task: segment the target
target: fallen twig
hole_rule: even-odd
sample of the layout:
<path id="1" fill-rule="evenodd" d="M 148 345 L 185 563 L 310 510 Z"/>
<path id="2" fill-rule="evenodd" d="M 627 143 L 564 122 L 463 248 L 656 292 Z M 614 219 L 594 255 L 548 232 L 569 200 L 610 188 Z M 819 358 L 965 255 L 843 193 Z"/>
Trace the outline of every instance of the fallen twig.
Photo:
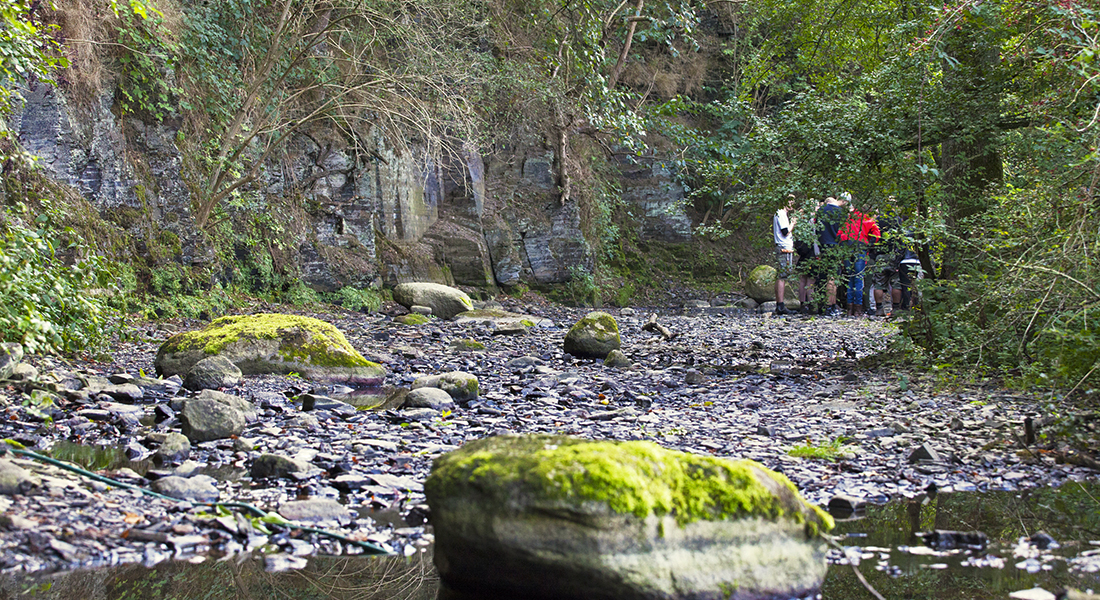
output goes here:
<path id="1" fill-rule="evenodd" d="M 646 324 L 642 326 L 642 330 L 645 331 L 658 333 L 667 341 L 674 339 L 678 335 L 667 328 L 657 323 L 657 314 L 652 314 Z"/>

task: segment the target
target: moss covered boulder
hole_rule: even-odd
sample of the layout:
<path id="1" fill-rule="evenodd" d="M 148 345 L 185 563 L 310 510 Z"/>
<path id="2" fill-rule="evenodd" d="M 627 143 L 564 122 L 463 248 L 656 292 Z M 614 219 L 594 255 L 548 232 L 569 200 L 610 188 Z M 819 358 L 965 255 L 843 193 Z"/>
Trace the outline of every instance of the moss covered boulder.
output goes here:
<path id="1" fill-rule="evenodd" d="M 394 301 L 410 309 L 414 306 L 429 306 L 433 315 L 445 319 L 450 319 L 463 312 L 473 309 L 472 301 L 467 294 L 455 288 L 439 284 L 420 282 L 410 282 L 397 285 L 393 291 Z"/>
<path id="2" fill-rule="evenodd" d="M 600 442 L 546 434 L 542 436 L 500 436 L 481 439 L 437 459 L 425 486 L 436 538 L 435 562 L 444 585 L 456 591 L 505 598 L 541 597 L 563 599 L 679 599 L 800 597 L 818 588 L 826 575 L 825 544 L 819 533 L 832 527 L 830 516 L 806 502 L 787 478 L 750 461 L 731 461 L 667 450 L 649 442 Z"/>
<path id="3" fill-rule="evenodd" d="M 752 270 L 745 284 L 745 293 L 757 303 L 775 302 L 775 286 L 777 271 L 772 265 L 761 265 Z M 785 301 L 789 308 L 797 308 L 798 294 L 798 276 L 793 276 L 787 280 L 784 292 Z M 797 304 L 792 307 L 792 302 Z"/>
<path id="4" fill-rule="evenodd" d="M 621 340 L 617 323 L 611 315 L 605 312 L 595 311 L 589 313 L 575 324 L 565 336 L 563 348 L 565 352 L 578 357 L 605 359 L 611 351 L 621 347 Z"/>
<path id="5" fill-rule="evenodd" d="M 306 378 L 327 383 L 341 383 L 356 387 L 371 387 L 381 385 L 386 374 L 381 366 L 366 359 L 353 348 L 342 333 L 333 325 L 310 317 L 278 314 L 256 314 L 244 316 L 227 316 L 215 320 L 203 330 L 177 334 L 165 342 L 158 351 L 155 366 L 160 376 L 184 375 L 199 361 L 211 356 L 224 356 L 239 368 L 243 374 L 297 373 Z"/>

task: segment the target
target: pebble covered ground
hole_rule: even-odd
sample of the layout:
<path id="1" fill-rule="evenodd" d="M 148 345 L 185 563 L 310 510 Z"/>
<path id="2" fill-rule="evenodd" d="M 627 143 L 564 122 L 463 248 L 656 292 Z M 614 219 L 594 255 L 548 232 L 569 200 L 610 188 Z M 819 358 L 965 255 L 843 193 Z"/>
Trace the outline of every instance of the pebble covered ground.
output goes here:
<path id="1" fill-rule="evenodd" d="M 219 500 L 244 502 L 408 556 L 429 547 L 432 539 L 422 487 L 434 458 L 476 438 L 507 433 L 559 433 L 597 439 L 646 440 L 687 452 L 756 460 L 788 476 L 812 503 L 873 501 L 915 496 L 934 486 L 938 491 L 1017 489 L 1096 477 L 1088 468 L 1057 463 L 1050 453 L 1023 449 L 1023 421 L 1037 400 L 987 383 L 960 384 L 929 373 L 905 371 L 873 359 L 896 333 L 896 326 L 882 319 L 857 320 L 750 314 L 727 308 L 607 310 L 617 318 L 630 367 L 611 368 L 596 360 L 575 359 L 561 351 L 564 333 L 587 310 L 505 300 L 503 309 L 528 314 L 535 325 L 524 333 L 483 323 L 434 320 L 415 327 L 394 322 L 395 312 L 311 314 L 335 324 L 362 354 L 387 366 L 387 385 L 406 389 L 417 377 L 452 371 L 470 372 L 479 378 L 480 399 L 452 411 L 364 410 L 322 400 L 307 412 L 295 398 L 306 391 L 327 397 L 343 391 L 284 376 L 251 376 L 228 392 L 254 403 L 258 416 L 238 438 L 193 444 L 187 462 L 154 464 L 151 459 L 167 433 L 180 431 L 172 399 L 190 394 L 171 381 L 141 388 L 141 395 L 63 395 L 46 404 L 25 382 L 0 386 L 0 438 L 14 439 L 34 451 L 81 461 L 100 474 L 143 487 L 175 473 L 217 489 Z M 171 557 L 263 550 L 269 570 L 298 567 L 312 553 L 353 554 L 363 551 L 351 544 L 203 505 L 156 499 L 10 454 L 0 460 L 32 472 L 37 482 L 0 497 L 0 572 L 12 574 L 129 563 L 153 564 Z M 172 331 L 201 327 L 196 322 L 172 326 L 143 325 L 112 351 L 112 363 L 69 362 L 53 358 L 27 359 L 39 371 L 34 380 L 78 387 L 77 380 L 90 375 L 124 383 L 152 375 L 155 350 Z M 288 456 L 307 466 L 284 477 L 251 478 L 253 462 L 264 452 Z M 643 328 L 653 316 L 674 338 Z M 93 464 L 100 456 L 112 454 L 130 461 Z"/>

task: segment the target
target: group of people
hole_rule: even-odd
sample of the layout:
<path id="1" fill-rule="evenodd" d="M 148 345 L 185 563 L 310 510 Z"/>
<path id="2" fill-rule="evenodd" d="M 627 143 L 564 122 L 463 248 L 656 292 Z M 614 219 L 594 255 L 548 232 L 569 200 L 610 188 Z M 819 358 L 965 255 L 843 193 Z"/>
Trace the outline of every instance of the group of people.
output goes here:
<path id="1" fill-rule="evenodd" d="M 870 315 L 889 316 L 884 304 L 889 303 L 891 311 L 908 310 L 912 302 L 912 279 L 920 275 L 920 262 L 903 229 L 903 220 L 894 208 L 894 197 L 890 197 L 882 215 L 864 213 L 852 206 L 852 196 L 846 192 L 836 197 L 827 197 L 808 218 L 795 213 L 795 196 L 789 196 L 787 205 L 776 212 L 773 218 L 773 233 L 777 256 L 776 301 L 775 314 L 788 314 L 793 312 L 786 307 L 785 298 L 787 280 L 798 274 L 800 313 L 836 316 L 864 317 Z M 814 285 L 825 281 L 826 290 L 823 303 L 814 298 Z"/>

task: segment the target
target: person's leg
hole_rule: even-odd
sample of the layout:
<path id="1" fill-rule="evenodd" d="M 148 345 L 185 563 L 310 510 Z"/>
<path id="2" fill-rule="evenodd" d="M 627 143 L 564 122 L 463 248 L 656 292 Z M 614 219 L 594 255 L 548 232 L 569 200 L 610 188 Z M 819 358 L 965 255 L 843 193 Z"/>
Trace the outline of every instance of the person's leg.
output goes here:
<path id="1" fill-rule="evenodd" d="M 909 310 L 911 301 L 911 282 L 909 266 L 903 263 L 899 267 L 899 281 L 901 286 L 900 293 L 900 306 L 901 310 Z"/>
<path id="2" fill-rule="evenodd" d="M 853 274 L 850 280 L 848 293 L 849 307 L 849 314 L 858 317 L 862 317 L 863 307 L 863 279 L 866 260 L 864 256 L 860 255 L 855 258 L 853 265 Z"/>

